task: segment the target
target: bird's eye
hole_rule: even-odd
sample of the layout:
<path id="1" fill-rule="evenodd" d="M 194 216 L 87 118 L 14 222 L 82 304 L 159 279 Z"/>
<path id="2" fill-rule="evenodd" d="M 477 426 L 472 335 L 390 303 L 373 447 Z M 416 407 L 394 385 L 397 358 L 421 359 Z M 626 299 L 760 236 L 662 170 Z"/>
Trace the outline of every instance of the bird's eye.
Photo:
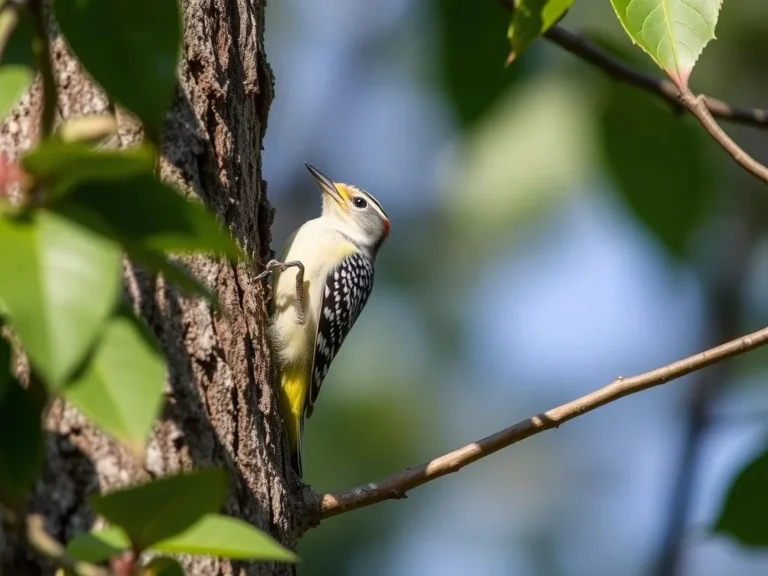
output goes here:
<path id="1" fill-rule="evenodd" d="M 356 208 L 360 208 L 361 209 L 366 207 L 367 203 L 365 199 L 361 197 L 358 196 L 353 199 L 353 203 Z"/>

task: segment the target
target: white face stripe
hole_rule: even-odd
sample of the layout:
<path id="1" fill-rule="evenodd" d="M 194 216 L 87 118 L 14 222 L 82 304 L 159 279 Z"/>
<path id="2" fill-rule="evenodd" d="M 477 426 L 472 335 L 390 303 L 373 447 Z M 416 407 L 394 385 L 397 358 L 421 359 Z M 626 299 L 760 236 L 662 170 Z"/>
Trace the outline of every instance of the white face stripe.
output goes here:
<path id="1" fill-rule="evenodd" d="M 375 197 L 366 191 L 358 187 L 353 185 L 345 184 L 347 188 L 355 193 L 363 196 L 370 201 L 371 205 L 373 205 L 379 213 L 383 220 L 389 220 L 381 205 Z"/>

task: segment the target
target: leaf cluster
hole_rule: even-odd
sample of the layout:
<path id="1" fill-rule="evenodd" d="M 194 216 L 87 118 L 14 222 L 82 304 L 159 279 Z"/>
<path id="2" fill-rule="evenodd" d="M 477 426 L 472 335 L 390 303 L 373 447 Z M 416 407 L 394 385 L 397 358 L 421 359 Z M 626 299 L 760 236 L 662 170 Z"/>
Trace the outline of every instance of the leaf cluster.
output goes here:
<path id="1" fill-rule="evenodd" d="M 14 375 L 12 346 L 0 338 L 0 505 L 23 515 L 25 501 L 41 470 L 44 454 L 42 422 L 46 408 L 55 397 L 64 398 L 142 461 L 153 425 L 162 410 L 167 361 L 155 337 L 124 300 L 121 261 L 125 257 L 217 308 L 216 295 L 178 261 L 179 255 L 204 253 L 234 261 L 244 256 L 228 232 L 202 203 L 189 200 L 156 176 L 165 115 L 177 89 L 176 73 L 181 44 L 181 18 L 177 0 L 54 0 L 54 15 L 68 44 L 94 81 L 144 128 L 144 142 L 131 148 L 116 150 L 101 145 L 101 132 L 114 130 L 115 120 L 96 116 L 44 131 L 40 142 L 14 163 L 2 158 L 5 178 L 0 178 L 0 307 L 4 332 L 13 334 L 31 363 L 29 383 L 24 387 Z M 195 470 L 92 498 L 92 509 L 110 523 L 108 530 L 78 535 L 66 545 L 74 559 L 98 564 L 131 552 L 140 563 L 142 551 L 215 555 L 250 560 L 295 561 L 294 555 L 257 528 L 219 513 L 227 495 L 227 475 L 221 470 Z M 0 61 L 0 117 L 7 115 L 40 72 L 47 107 L 57 100 L 49 58 L 42 2 L 0 3 Z M 162 556 L 145 564 L 143 574 L 182 574 L 177 561 Z M 20 201 L 12 202 L 5 194 L 15 185 L 20 191 Z"/>

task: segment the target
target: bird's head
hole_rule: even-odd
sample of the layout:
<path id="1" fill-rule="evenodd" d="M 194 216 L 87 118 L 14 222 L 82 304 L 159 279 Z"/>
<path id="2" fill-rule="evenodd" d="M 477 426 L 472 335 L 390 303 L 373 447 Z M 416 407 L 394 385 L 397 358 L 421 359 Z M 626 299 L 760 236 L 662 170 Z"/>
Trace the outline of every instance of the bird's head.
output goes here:
<path id="1" fill-rule="evenodd" d="M 374 256 L 390 232 L 390 221 L 380 204 L 372 195 L 364 190 L 353 185 L 335 182 L 307 163 L 306 166 L 321 188 L 323 196 L 322 209 L 323 218 L 333 218 L 339 226 L 341 231 L 349 235 L 352 239 L 368 248 Z"/>

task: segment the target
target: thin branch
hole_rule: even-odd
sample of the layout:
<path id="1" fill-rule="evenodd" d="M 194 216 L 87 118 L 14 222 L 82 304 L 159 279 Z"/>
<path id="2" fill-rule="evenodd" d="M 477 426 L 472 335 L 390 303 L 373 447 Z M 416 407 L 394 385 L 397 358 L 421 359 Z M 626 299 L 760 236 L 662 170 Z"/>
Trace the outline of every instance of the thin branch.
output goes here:
<path id="1" fill-rule="evenodd" d="M 511 445 L 542 432 L 555 428 L 564 423 L 623 397 L 648 389 L 681 377 L 716 363 L 768 344 L 768 327 L 687 358 L 649 372 L 629 378 L 620 377 L 609 385 L 575 400 L 523 421 L 501 431 L 439 457 L 425 464 L 411 468 L 382 480 L 341 492 L 321 495 L 321 515 L 323 519 L 392 499 L 404 498 L 408 491 L 451 473 Z"/>
<path id="2" fill-rule="evenodd" d="M 660 97 L 676 108 L 680 110 L 679 91 L 672 81 L 643 73 L 628 65 L 588 40 L 559 26 L 554 26 L 544 34 L 547 39 L 569 52 L 599 68 L 614 78 Z M 706 109 L 716 118 L 746 125 L 763 128 L 768 127 L 768 110 L 736 106 L 708 96 L 702 96 Z"/>
<path id="3" fill-rule="evenodd" d="M 53 561 L 57 566 L 80 576 L 111 576 L 112 572 L 95 565 L 78 561 L 69 556 L 63 545 L 56 540 L 45 531 L 44 524 L 42 517 L 37 515 L 31 515 L 26 518 L 25 538 L 34 550 Z"/>
<path id="4" fill-rule="evenodd" d="M 703 96 L 694 95 L 691 91 L 687 89 L 680 93 L 680 100 L 685 106 L 696 118 L 717 143 L 742 167 L 757 178 L 768 183 L 768 168 L 753 158 L 728 136 L 725 132 L 717 123 L 710 112 Z"/>

